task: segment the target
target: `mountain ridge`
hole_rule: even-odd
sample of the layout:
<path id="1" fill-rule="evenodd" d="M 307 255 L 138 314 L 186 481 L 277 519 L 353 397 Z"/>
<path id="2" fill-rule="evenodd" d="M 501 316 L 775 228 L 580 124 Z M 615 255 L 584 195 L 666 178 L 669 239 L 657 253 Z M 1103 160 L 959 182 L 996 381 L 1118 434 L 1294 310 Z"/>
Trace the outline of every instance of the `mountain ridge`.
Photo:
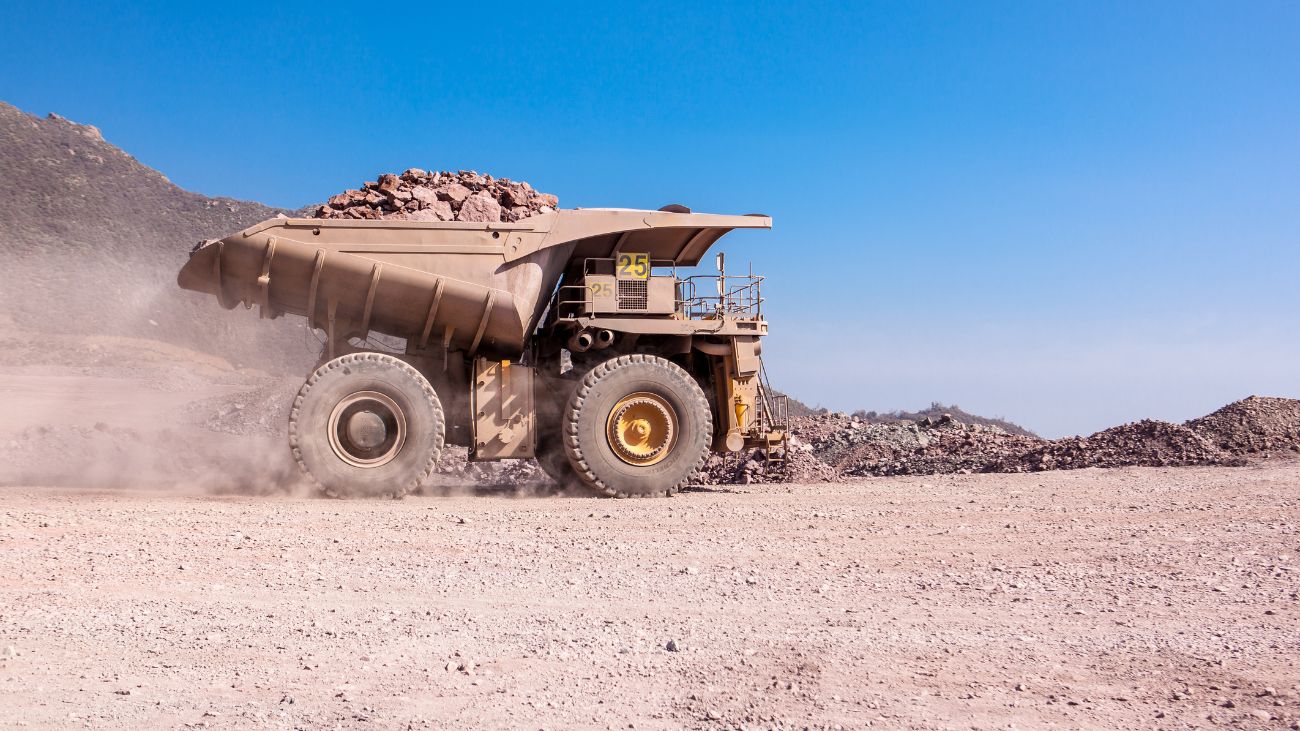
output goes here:
<path id="1" fill-rule="evenodd" d="M 178 289 L 174 277 L 200 239 L 226 235 L 286 211 L 257 203 L 188 192 L 108 141 L 95 126 L 79 124 L 53 113 L 43 119 L 0 101 L 0 233 L 0 258 L 5 286 L 0 287 L 0 311 L 28 331 L 86 335 L 116 335 L 157 339 L 270 370 L 303 372 L 317 357 L 304 326 L 289 319 L 259 324 L 254 316 L 224 317 L 208 298 Z"/>

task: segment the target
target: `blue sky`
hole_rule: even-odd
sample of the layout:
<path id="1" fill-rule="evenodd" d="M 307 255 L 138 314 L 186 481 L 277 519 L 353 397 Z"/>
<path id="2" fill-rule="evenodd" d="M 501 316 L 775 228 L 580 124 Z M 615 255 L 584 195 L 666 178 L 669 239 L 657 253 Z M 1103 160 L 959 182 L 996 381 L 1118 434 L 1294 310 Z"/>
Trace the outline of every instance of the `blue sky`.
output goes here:
<path id="1" fill-rule="evenodd" d="M 1086 432 L 1142 417 L 1184 420 L 1251 393 L 1300 397 L 1300 8 L 1295 3 L 665 3 L 620 7 L 607 3 L 263 5 L 176 3 L 124 7 L 73 3 L 9 5 L 0 34 L 0 98 L 36 114 L 51 112 L 100 127 L 107 138 L 188 189 L 297 208 L 390 170 L 470 168 L 531 182 L 572 206 L 654 207 L 677 201 L 705 211 L 773 214 L 774 231 L 737 234 L 724 241 L 733 267 L 749 260 L 765 275 L 772 334 L 764 349 L 775 384 L 808 402 L 838 409 L 920 408 L 937 399 L 980 413 L 1006 416 L 1050 436 Z"/>

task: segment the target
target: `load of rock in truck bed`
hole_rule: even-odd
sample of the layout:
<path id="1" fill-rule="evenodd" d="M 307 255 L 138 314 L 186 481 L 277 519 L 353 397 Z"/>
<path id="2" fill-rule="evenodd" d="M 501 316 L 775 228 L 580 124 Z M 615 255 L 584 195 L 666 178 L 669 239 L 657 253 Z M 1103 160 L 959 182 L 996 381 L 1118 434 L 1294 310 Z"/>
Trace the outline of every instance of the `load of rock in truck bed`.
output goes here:
<path id="1" fill-rule="evenodd" d="M 413 168 L 399 174 L 383 174 L 375 181 L 365 183 L 361 189 L 344 191 L 313 210 L 316 218 L 337 219 L 383 219 L 423 221 L 511 222 L 554 211 L 559 204 L 556 195 L 536 191 L 529 183 L 469 171 L 449 172 L 428 172 Z"/>

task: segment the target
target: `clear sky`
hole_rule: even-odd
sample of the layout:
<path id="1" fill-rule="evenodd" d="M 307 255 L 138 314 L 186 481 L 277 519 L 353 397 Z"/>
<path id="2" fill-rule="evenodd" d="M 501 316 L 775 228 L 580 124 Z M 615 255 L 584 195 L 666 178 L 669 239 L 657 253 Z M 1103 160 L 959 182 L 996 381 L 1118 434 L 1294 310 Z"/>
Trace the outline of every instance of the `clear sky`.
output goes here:
<path id="1" fill-rule="evenodd" d="M 489 3 L 253 3 L 8 3 L 0 30 L 0 98 L 38 115 L 51 111 L 101 128 L 107 138 L 188 189 L 297 208 L 390 170 L 468 168 L 531 182 L 571 206 L 655 207 L 675 201 L 709 212 L 772 214 L 776 228 L 724 238 L 732 268 L 749 260 L 768 277 L 766 310 L 773 327 L 764 351 L 775 384 L 808 402 L 842 410 L 920 408 L 935 399 L 1018 421 L 1049 436 L 1086 432 L 1142 417 L 1184 420 L 1251 393 L 1300 397 L 1300 4 L 1290 2 L 688 3 Z"/>

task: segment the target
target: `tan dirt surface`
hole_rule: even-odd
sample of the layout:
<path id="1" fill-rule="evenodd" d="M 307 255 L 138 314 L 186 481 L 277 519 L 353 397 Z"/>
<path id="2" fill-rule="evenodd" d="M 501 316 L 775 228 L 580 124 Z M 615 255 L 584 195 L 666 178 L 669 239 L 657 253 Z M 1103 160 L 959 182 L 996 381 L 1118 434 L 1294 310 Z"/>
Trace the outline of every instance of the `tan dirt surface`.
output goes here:
<path id="1" fill-rule="evenodd" d="M 761 485 L 689 492 L 673 499 L 646 501 L 519 497 L 501 492 L 374 501 L 13 487 L 0 491 L 0 725 L 37 727 L 694 728 L 951 727 L 1182 728 L 1229 722 L 1243 728 L 1290 728 L 1300 716 L 1300 579 L 1300 462 L 1270 459 L 1246 467 L 1135 468 L 1026 474 L 880 478 L 818 485 Z"/>

